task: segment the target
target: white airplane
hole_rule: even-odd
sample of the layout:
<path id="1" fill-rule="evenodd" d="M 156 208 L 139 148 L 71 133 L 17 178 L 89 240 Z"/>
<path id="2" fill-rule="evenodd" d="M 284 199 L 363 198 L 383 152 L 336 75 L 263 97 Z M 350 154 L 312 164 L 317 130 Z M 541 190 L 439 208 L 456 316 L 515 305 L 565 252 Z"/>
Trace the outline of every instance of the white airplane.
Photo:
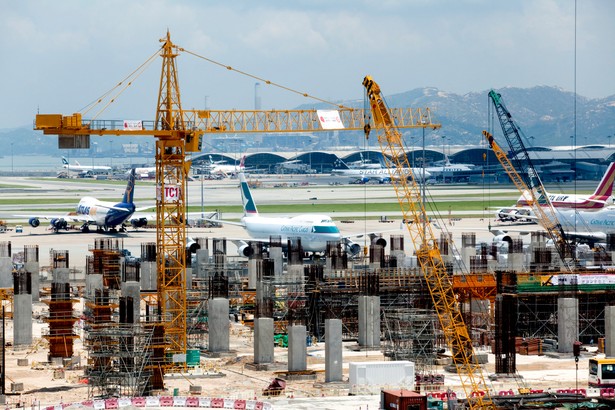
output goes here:
<path id="1" fill-rule="evenodd" d="M 82 197 L 75 210 L 66 214 L 53 216 L 48 215 L 42 216 L 20 215 L 14 215 L 17 217 L 25 217 L 29 218 L 28 223 L 35 228 L 40 225 L 40 219 L 50 220 L 51 229 L 56 232 L 63 230 L 67 230 L 69 223 L 81 223 L 81 232 L 88 232 L 90 229 L 90 224 L 96 226 L 98 232 L 109 231 L 115 231 L 119 228 L 121 232 L 125 231 L 124 223 L 130 223 L 133 227 L 138 228 L 146 226 L 149 217 L 143 215 L 139 216 L 134 215 L 137 210 L 133 202 L 135 181 L 135 173 L 133 169 L 129 179 L 121 202 L 116 203 L 99 200 L 93 197 Z M 151 209 L 150 207 L 138 210 Z"/>
<path id="2" fill-rule="evenodd" d="M 391 176 L 388 168 L 380 168 L 376 169 L 332 169 L 330 174 L 349 177 L 361 183 L 365 183 L 373 179 L 381 183 L 390 182 Z M 425 179 L 426 181 L 432 174 L 422 168 L 411 168 L 412 174 L 419 180 Z M 405 167 L 402 171 L 402 175 L 409 176 L 411 170 Z M 396 169 L 392 169 L 394 178 L 399 178 L 400 172 Z"/>
<path id="3" fill-rule="evenodd" d="M 615 162 L 611 162 L 593 194 L 589 195 L 581 194 L 552 194 L 546 193 L 554 208 L 571 209 L 589 211 L 602 209 L 609 205 L 609 199 L 612 195 L 615 178 Z M 531 196 L 529 192 L 525 192 L 518 200 L 515 206 L 498 209 L 495 213 L 498 220 L 503 221 L 517 221 L 525 219 L 532 220 L 526 216 L 533 216 L 529 203 Z"/>
<path id="4" fill-rule="evenodd" d="M 216 161 L 215 163 L 210 155 L 210 163 L 206 167 L 206 168 L 210 174 L 217 174 L 227 176 L 232 176 L 237 174 L 245 170 L 245 164 L 244 166 L 246 156 L 244 155 L 241 160 L 239 165 L 232 165 L 224 164 L 223 161 Z"/>
<path id="5" fill-rule="evenodd" d="M 597 242 L 604 242 L 609 234 L 615 234 L 615 207 L 612 206 L 592 211 L 576 211 L 573 209 L 559 208 L 555 208 L 558 220 L 563 230 L 569 239 L 574 239 L 581 242 L 587 242 L 593 245 Z M 537 217 L 533 215 L 526 216 L 526 218 L 540 223 Z M 508 232 L 507 230 L 494 231 L 496 235 Z"/>
<path id="6" fill-rule="evenodd" d="M 360 160 L 355 161 L 346 163 L 340 159 L 339 160 L 342 164 L 346 165 L 350 169 L 382 169 L 382 164 L 378 162 L 373 162 L 369 159 L 365 159 L 360 151 Z"/>
<path id="7" fill-rule="evenodd" d="M 304 214 L 291 217 L 266 217 L 259 214 L 247 182 L 243 173 L 239 173 L 240 185 L 244 214 L 240 222 L 234 222 L 215 219 L 208 219 L 213 222 L 240 226 L 244 228 L 253 241 L 264 242 L 269 242 L 272 236 L 280 237 L 282 244 L 286 244 L 289 238 L 299 238 L 304 251 L 309 252 L 325 252 L 328 242 L 335 241 L 343 241 L 348 252 L 352 255 L 358 254 L 361 250 L 361 246 L 342 235 L 330 216 L 319 214 Z M 237 245 L 239 254 L 250 257 L 251 249 L 248 240 L 232 240 Z M 386 241 L 380 238 L 380 244 L 386 245 Z"/>
<path id="8" fill-rule="evenodd" d="M 157 167 L 136 167 L 134 168 L 136 175 L 136 177 L 140 179 L 149 178 L 155 178 L 156 168 Z M 129 174 L 133 171 L 132 170 L 128 170 L 127 172 L 126 170 L 126 175 L 131 175 Z"/>
<path id="9" fill-rule="evenodd" d="M 87 175 L 106 174 L 111 171 L 111 166 L 97 166 L 91 165 L 93 166 L 81 165 L 76 159 L 74 165 L 70 165 L 67 159 L 63 155 L 62 160 L 63 168 L 67 170 L 67 172 L 75 172 L 81 175 Z"/>
<path id="10" fill-rule="evenodd" d="M 447 177 L 453 179 L 458 178 L 468 177 L 471 172 L 476 170 L 474 166 L 469 164 L 454 164 L 449 161 L 447 156 L 444 164 L 439 166 L 426 167 L 426 171 L 430 172 L 434 178 L 439 179 L 443 177 L 445 178 Z M 460 173 L 459 176 L 455 174 Z"/>

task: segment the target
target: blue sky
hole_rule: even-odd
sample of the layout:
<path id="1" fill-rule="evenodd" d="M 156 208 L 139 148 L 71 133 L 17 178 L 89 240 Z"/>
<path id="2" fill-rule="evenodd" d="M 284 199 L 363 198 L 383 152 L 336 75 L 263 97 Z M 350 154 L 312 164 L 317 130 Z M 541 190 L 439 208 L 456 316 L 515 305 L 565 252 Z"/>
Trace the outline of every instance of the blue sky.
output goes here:
<path id="1" fill-rule="evenodd" d="M 488 0 L 272 1 L 165 1 L 161 0 L 133 1 L 100 0 L 24 1 L 0 0 L 0 44 L 3 105 L 0 111 L 0 129 L 30 125 L 36 112 L 72 114 L 105 93 L 155 53 L 168 28 L 173 41 L 182 48 L 257 76 L 330 101 L 362 99 L 361 79 L 368 73 L 380 83 L 384 96 L 426 86 L 460 94 L 508 86 L 527 87 L 538 85 L 558 86 L 568 91 L 574 91 L 575 0 L 539 0 L 497 1 Z M 615 1 L 604 0 L 584 0 L 577 3 L 576 49 L 577 93 L 589 98 L 615 95 Z M 242 76 L 184 53 L 178 59 L 183 108 L 254 109 L 254 79 Z M 98 118 L 107 119 L 154 119 L 160 71 L 159 58 Z M 263 109 L 286 109 L 313 101 L 263 84 L 259 89 Z"/>

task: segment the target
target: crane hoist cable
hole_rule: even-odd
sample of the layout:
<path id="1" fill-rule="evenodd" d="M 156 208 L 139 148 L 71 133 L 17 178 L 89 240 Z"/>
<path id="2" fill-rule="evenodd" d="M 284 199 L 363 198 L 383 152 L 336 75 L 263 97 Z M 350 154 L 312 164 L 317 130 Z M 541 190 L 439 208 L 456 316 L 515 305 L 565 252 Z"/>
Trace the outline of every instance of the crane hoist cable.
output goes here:
<path id="1" fill-rule="evenodd" d="M 106 108 L 116 100 L 119 95 L 124 92 L 127 88 L 133 84 L 134 80 L 140 76 L 156 59 L 162 49 L 162 46 L 151 56 L 147 60 L 134 70 L 117 84 L 99 97 L 77 111 L 83 114 L 86 114 L 96 106 L 106 100 L 108 96 L 124 84 L 124 87 L 113 96 L 109 100 L 106 105 L 102 108 L 93 116 L 92 120 L 96 119 Z"/>
<path id="2" fill-rule="evenodd" d="M 180 46 L 179 50 L 192 55 L 198 58 L 202 59 L 215 65 L 222 67 L 226 69 L 262 82 L 269 85 L 297 94 L 304 97 L 313 99 L 317 101 L 338 107 L 340 109 L 348 109 L 351 107 L 347 107 L 341 104 L 339 104 L 320 98 L 307 93 L 299 91 L 294 89 L 274 82 L 232 67 L 232 66 L 224 64 L 214 60 L 182 48 Z"/>

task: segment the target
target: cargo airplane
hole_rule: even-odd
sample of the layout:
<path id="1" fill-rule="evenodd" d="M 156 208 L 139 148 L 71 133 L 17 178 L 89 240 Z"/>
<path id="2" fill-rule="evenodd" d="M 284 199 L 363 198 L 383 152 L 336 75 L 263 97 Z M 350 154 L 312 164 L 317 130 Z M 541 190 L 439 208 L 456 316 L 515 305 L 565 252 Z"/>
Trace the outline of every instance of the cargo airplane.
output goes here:
<path id="1" fill-rule="evenodd" d="M 63 215 L 49 216 L 14 215 L 18 217 L 25 217 L 29 218 L 28 223 L 35 228 L 40 225 L 40 219 L 45 219 L 50 221 L 51 229 L 55 232 L 68 229 L 69 223 L 81 223 L 81 232 L 89 232 L 91 225 L 97 226 L 97 232 L 115 231 L 119 228 L 121 232 L 125 231 L 124 223 L 130 223 L 133 227 L 138 228 L 146 226 L 149 217 L 144 215 L 140 216 L 134 215 L 137 210 L 133 202 L 135 181 L 136 178 L 134 168 L 130 176 L 121 202 L 116 203 L 99 200 L 93 197 L 82 197 L 74 211 Z"/>
<path id="2" fill-rule="evenodd" d="M 593 194 L 589 195 L 577 194 L 552 194 L 546 193 L 554 208 L 569 209 L 573 209 L 585 211 L 594 211 L 602 209 L 609 205 L 608 199 L 612 196 L 613 188 L 613 183 L 615 179 L 615 161 L 609 165 L 609 166 Z M 500 209 L 495 212 L 497 219 L 501 221 L 507 221 L 532 220 L 533 214 L 529 206 L 530 194 L 526 191 L 518 200 L 515 206 Z"/>
<path id="3" fill-rule="evenodd" d="M 239 255 L 250 256 L 251 252 L 250 241 L 269 242 L 271 236 L 280 237 L 283 245 L 287 243 L 289 238 L 299 238 L 304 252 L 325 252 L 328 242 L 335 241 L 342 241 L 350 255 L 357 255 L 361 250 L 361 246 L 342 235 L 330 216 L 319 214 L 304 214 L 291 217 L 266 217 L 259 214 L 247 182 L 243 173 L 239 173 L 240 187 L 244 211 L 244 215 L 239 222 L 234 222 L 215 219 L 208 219 L 212 222 L 234 225 L 243 227 L 252 239 L 248 240 L 243 239 L 231 240 L 237 245 Z M 386 241 L 379 237 L 379 244 L 386 246 Z M 353 235 L 358 238 L 363 235 Z"/>

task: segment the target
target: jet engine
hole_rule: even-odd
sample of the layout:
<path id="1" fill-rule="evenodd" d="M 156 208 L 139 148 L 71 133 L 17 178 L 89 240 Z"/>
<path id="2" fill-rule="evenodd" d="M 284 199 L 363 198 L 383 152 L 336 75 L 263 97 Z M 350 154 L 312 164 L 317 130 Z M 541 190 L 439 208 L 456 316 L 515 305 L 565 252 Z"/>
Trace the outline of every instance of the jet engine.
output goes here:
<path id="1" fill-rule="evenodd" d="M 62 229 L 66 230 L 68 229 L 68 225 L 67 221 L 61 218 L 55 218 L 51 219 L 50 224 L 55 231 L 58 231 Z"/>
<path id="2" fill-rule="evenodd" d="M 146 226 L 147 224 L 147 218 L 134 218 L 130 220 L 130 224 L 135 228 L 141 228 Z"/>
<path id="3" fill-rule="evenodd" d="M 238 254 L 242 256 L 249 257 L 253 255 L 254 254 L 254 250 L 250 244 L 245 244 L 238 247 Z"/>
<path id="4" fill-rule="evenodd" d="M 35 228 L 39 226 L 40 224 L 40 220 L 37 218 L 33 218 L 35 217 L 31 218 L 30 218 L 28 222 L 30 225 L 31 226 Z"/>
<path id="5" fill-rule="evenodd" d="M 200 249 L 200 245 L 195 241 L 191 238 L 188 237 L 186 241 L 186 249 L 191 253 L 196 253 L 197 250 Z"/>
<path id="6" fill-rule="evenodd" d="M 374 245 L 379 245 L 386 248 L 387 242 L 384 238 L 380 237 L 376 237 L 372 238 L 372 243 Z"/>
<path id="7" fill-rule="evenodd" d="M 358 255 L 361 251 L 362 247 L 357 243 L 350 241 L 349 240 L 346 244 L 346 252 L 352 256 Z"/>

